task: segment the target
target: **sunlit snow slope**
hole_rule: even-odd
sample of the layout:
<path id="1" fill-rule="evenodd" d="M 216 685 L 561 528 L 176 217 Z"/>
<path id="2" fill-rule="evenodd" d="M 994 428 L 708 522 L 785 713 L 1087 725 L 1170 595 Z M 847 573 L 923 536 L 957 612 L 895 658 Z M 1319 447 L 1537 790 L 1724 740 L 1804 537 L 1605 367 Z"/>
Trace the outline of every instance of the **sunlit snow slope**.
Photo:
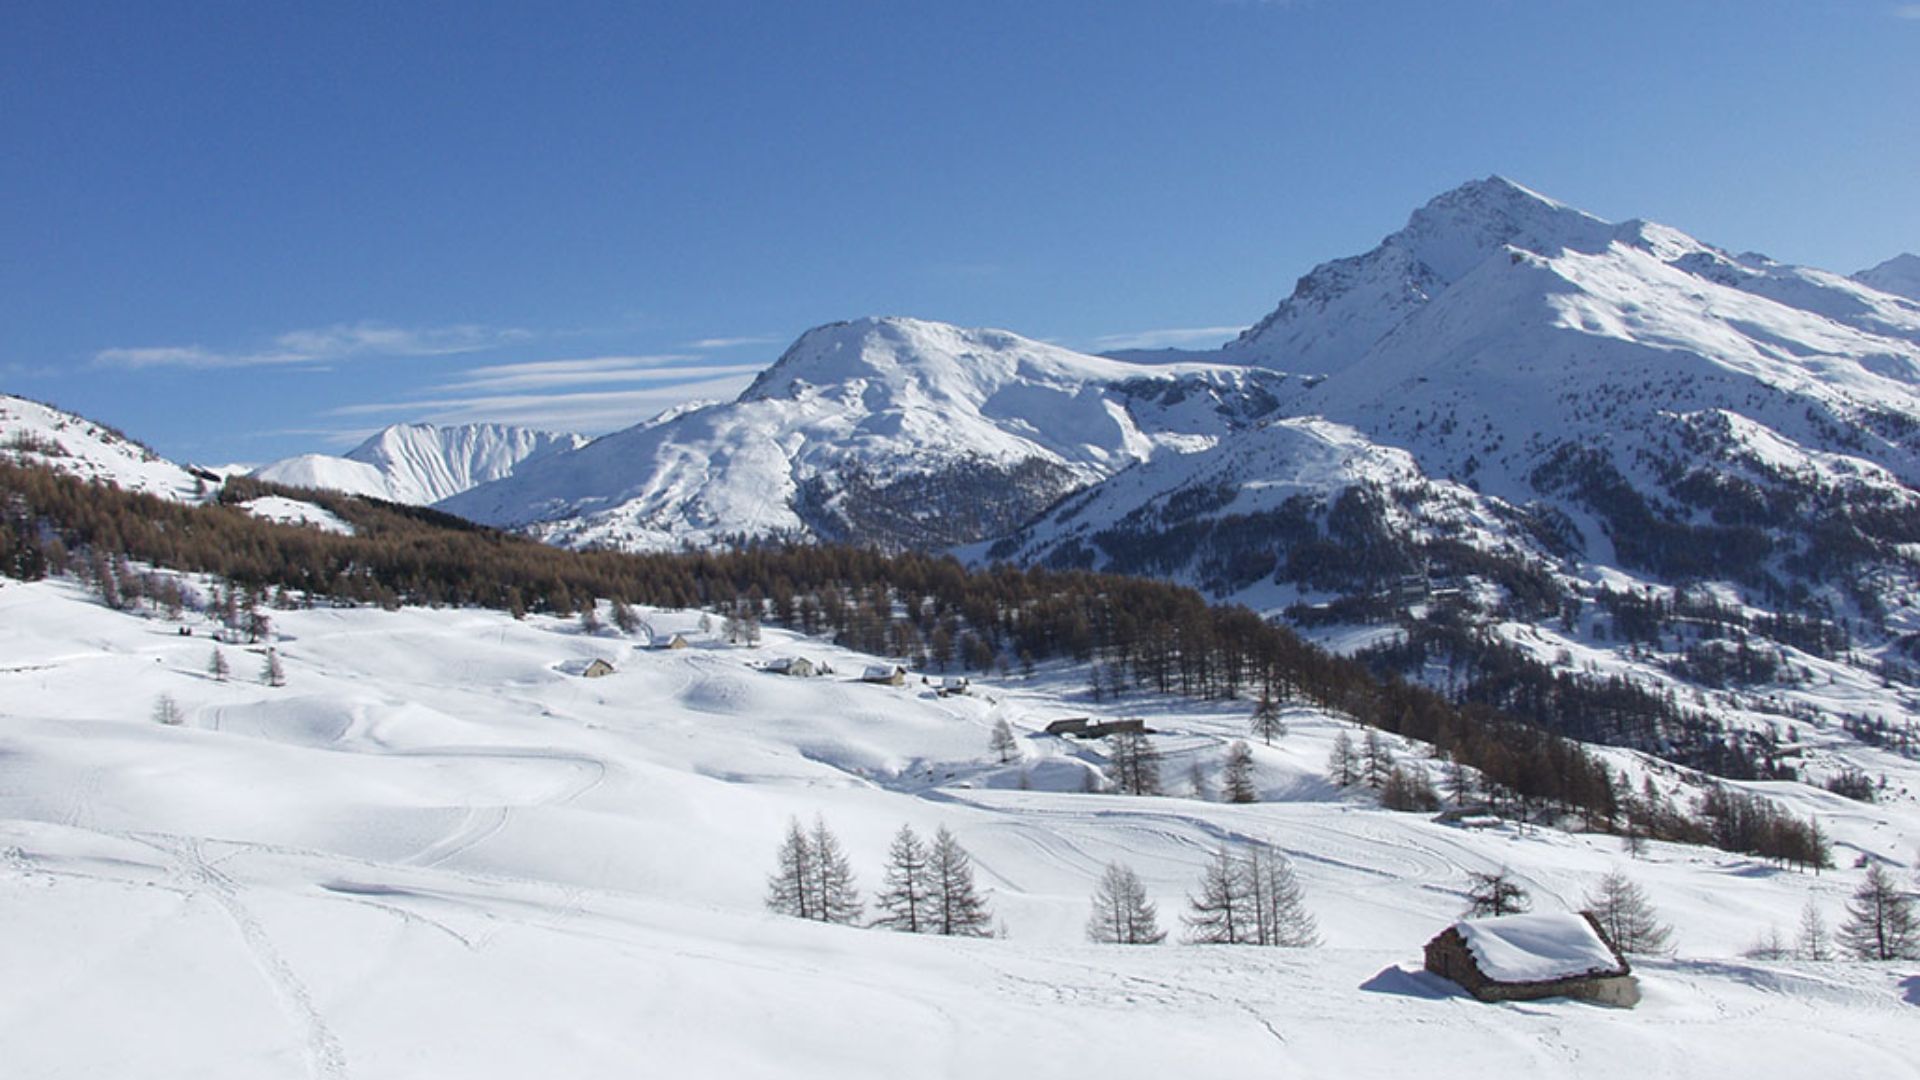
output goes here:
<path id="1" fill-rule="evenodd" d="M 1538 829 L 1453 829 L 1335 792 L 1321 770 L 1340 720 L 1297 708 L 1279 745 L 1254 748 L 1264 803 L 1235 807 L 1185 796 L 1191 764 L 1213 785 L 1223 744 L 1244 732 L 1246 707 L 1124 703 L 1162 732 L 1170 798 L 1078 794 L 1101 749 L 1039 734 L 1049 718 L 1087 714 L 1082 671 L 1043 672 L 954 697 L 848 681 L 868 659 L 771 630 L 760 649 L 730 649 L 698 631 L 695 612 L 644 612 L 653 633 L 686 632 L 695 647 L 673 652 L 551 621 L 472 611 L 276 611 L 286 687 L 258 683 L 259 650 L 228 645 L 232 680 L 208 676 L 209 631 L 105 610 L 62 582 L 3 583 L 0 590 L 0 952 L 15 977 L 0 981 L 0 1035 L 8 1076 L 309 1077 L 1168 1075 L 1210 1060 L 1281 1074 L 1487 1076 L 1914 1076 L 1920 1056 L 1919 989 L 1904 966 L 1743 961 L 1734 956 L 1772 924 L 1788 929 L 1811 898 L 1836 922 L 1858 870 L 1798 875 L 1732 856 L 1658 844 L 1630 868 L 1677 930 L 1678 957 L 1639 963 L 1647 1001 L 1630 1014 L 1565 1001 L 1481 1006 L 1417 971 L 1421 944 L 1459 914 L 1467 871 L 1510 866 L 1544 910 L 1566 910 L 1624 857 L 1614 840 Z M 868 890 L 894 829 L 949 827 L 972 852 L 1006 938 L 970 942 L 807 924 L 763 912 L 764 880 L 786 821 L 818 814 L 842 837 Z M 1083 942 L 1088 894 L 1109 860 L 1135 867 L 1172 927 L 1211 848 L 1263 841 L 1293 860 L 1326 943 L 1307 951 L 1166 945 L 1138 950 Z M 1775 792 L 1800 812 L 1819 810 L 1845 861 L 1865 852 L 1908 870 L 1920 826 L 1910 795 L 1876 808 L 1783 784 Z M 798 681 L 755 669 L 788 654 L 827 660 L 843 675 Z M 1022 763 L 988 764 L 987 733 L 1003 717 L 1021 737 Z M 185 713 L 179 728 L 148 719 L 163 693 Z M 567 674 L 594 657 L 618 668 L 598 680 Z"/>

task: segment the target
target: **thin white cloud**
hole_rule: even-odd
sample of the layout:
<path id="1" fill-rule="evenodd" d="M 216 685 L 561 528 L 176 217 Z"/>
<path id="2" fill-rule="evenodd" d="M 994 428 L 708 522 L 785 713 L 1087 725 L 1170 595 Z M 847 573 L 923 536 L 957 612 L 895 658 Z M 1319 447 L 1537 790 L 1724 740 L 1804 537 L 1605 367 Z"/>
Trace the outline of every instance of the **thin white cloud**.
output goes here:
<path id="1" fill-rule="evenodd" d="M 672 407 L 696 400 L 724 400 L 736 397 L 751 379 L 751 372 L 743 372 L 689 382 L 622 391 L 592 391 L 552 394 L 505 394 L 357 404 L 329 410 L 328 415 L 339 417 L 383 416 L 442 424 L 494 422 L 594 435 L 631 426 Z"/>
<path id="2" fill-rule="evenodd" d="M 714 350 L 757 345 L 771 345 L 781 343 L 781 338 L 768 335 L 753 335 L 749 336 L 717 337 L 699 339 L 688 343 L 687 347 L 699 350 Z"/>
<path id="3" fill-rule="evenodd" d="M 1217 327 L 1167 328 L 1101 336 L 1094 339 L 1091 345 L 1097 351 L 1203 346 L 1222 344 L 1244 330 L 1243 326 L 1215 326 Z"/>
<path id="4" fill-rule="evenodd" d="M 432 393 L 461 393 L 477 391 L 505 391 L 642 382 L 678 381 L 755 370 L 759 365 L 685 365 L 686 361 L 699 359 L 695 354 L 651 354 L 631 356 L 614 356 L 540 361 L 485 366 L 466 370 L 456 380 L 437 387 Z"/>
<path id="5" fill-rule="evenodd" d="M 1920 4 L 1905 4 L 1894 7 L 1890 12 L 1894 17 L 1907 20 L 1920 20 Z"/>
<path id="6" fill-rule="evenodd" d="M 218 350 L 199 345 L 107 348 L 95 353 L 94 363 L 98 366 L 132 369 L 179 367 L 203 369 L 314 364 L 363 357 L 423 357 L 451 355 L 483 351 L 526 340 L 532 336 L 528 331 L 472 325 L 419 328 L 399 328 L 367 323 L 289 331 L 276 337 L 267 346 L 249 350 Z"/>

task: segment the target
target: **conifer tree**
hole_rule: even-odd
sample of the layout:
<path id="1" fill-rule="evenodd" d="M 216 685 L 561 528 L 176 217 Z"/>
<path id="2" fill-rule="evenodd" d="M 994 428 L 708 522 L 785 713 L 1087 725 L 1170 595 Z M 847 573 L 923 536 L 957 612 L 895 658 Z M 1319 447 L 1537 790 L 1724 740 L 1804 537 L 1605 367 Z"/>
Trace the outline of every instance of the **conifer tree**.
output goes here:
<path id="1" fill-rule="evenodd" d="M 1833 949 L 1831 935 L 1824 918 L 1814 900 L 1810 897 L 1803 907 L 1799 922 L 1794 955 L 1799 959 L 1813 961 L 1824 961 L 1833 959 Z"/>
<path id="2" fill-rule="evenodd" d="M 1134 795 L 1158 795 L 1162 793 L 1160 774 L 1160 755 L 1147 736 L 1137 732 L 1121 732 L 1106 739 L 1113 784 L 1119 792 Z"/>
<path id="3" fill-rule="evenodd" d="M 1336 735 L 1329 757 L 1329 775 L 1333 782 L 1340 787 L 1349 787 L 1357 781 L 1358 777 L 1356 757 L 1352 740 L 1346 731 L 1342 730 Z"/>
<path id="4" fill-rule="evenodd" d="M 819 919 L 822 908 L 817 898 L 813 848 L 798 819 L 793 817 L 778 854 L 777 869 L 769 879 L 766 907 L 777 913 L 803 919 Z"/>
<path id="5" fill-rule="evenodd" d="M 1840 927 L 1839 938 L 1849 953 L 1857 959 L 1878 961 L 1920 958 L 1920 926 L 1916 926 L 1912 900 L 1901 891 L 1879 863 L 1873 863 L 1848 905 L 1849 919 Z"/>
<path id="6" fill-rule="evenodd" d="M 231 671 L 230 666 L 221 649 L 216 645 L 213 649 L 209 660 L 207 669 L 210 676 L 217 681 L 225 682 Z"/>
<path id="7" fill-rule="evenodd" d="M 155 722 L 168 726 L 180 726 L 184 721 L 184 714 L 181 708 L 170 694 L 163 693 L 156 698 L 151 716 Z"/>
<path id="8" fill-rule="evenodd" d="M 1284 738 L 1289 730 L 1282 717 L 1280 707 L 1268 692 L 1263 691 L 1262 696 L 1251 717 L 1251 729 L 1253 734 L 1261 738 L 1266 745 L 1271 746 L 1275 739 Z"/>
<path id="9" fill-rule="evenodd" d="M 941 935 L 986 937 L 991 934 L 991 914 L 985 898 L 975 886 L 970 856 L 947 828 L 943 826 L 937 831 L 929 861 L 928 882 L 934 919 L 933 932 Z"/>
<path id="10" fill-rule="evenodd" d="M 1288 861 L 1284 858 L 1256 846 L 1248 851 L 1241 868 L 1241 876 L 1254 916 L 1254 943 L 1269 946 L 1297 948 L 1310 947 L 1318 943 L 1317 925 L 1312 915 L 1306 910 L 1302 891 Z"/>
<path id="11" fill-rule="evenodd" d="M 1253 779 L 1253 763 L 1252 752 L 1246 743 L 1237 740 L 1229 746 L 1223 771 L 1223 793 L 1226 801 L 1232 803 L 1250 803 L 1258 801 L 1258 792 Z"/>
<path id="12" fill-rule="evenodd" d="M 998 718 L 993 726 L 990 737 L 990 751 L 995 754 L 1001 764 L 1007 764 L 1021 758 L 1021 749 L 1016 737 L 1007 721 L 1003 718 Z"/>
<path id="13" fill-rule="evenodd" d="M 1586 898 L 1586 909 L 1595 919 L 1608 939 L 1624 954 L 1663 954 L 1671 950 L 1671 927 L 1660 922 L 1644 890 L 1617 867 L 1604 876 Z"/>
<path id="14" fill-rule="evenodd" d="M 1366 733 L 1363 744 L 1363 759 L 1364 777 L 1368 786 L 1378 789 L 1385 786 L 1394 764 L 1394 754 L 1377 730 L 1369 729 Z"/>
<path id="15" fill-rule="evenodd" d="M 877 905 L 883 913 L 876 921 L 877 925 L 907 933 L 928 933 L 933 931 L 935 915 L 930 883 L 928 877 L 931 866 L 928 849 L 909 825 L 903 825 L 891 844 L 882 888 L 877 897 Z"/>
<path id="16" fill-rule="evenodd" d="M 811 831 L 803 829 L 797 818 L 790 820 L 789 828 L 778 855 L 777 869 L 769 879 L 766 904 L 770 910 L 803 919 L 837 923 L 856 922 L 862 909 L 851 869 L 842 847 L 818 815 Z"/>
<path id="17" fill-rule="evenodd" d="M 854 923 L 860 917 L 862 905 L 849 862 L 837 838 L 828 829 L 822 817 L 817 816 L 809 838 L 813 856 L 812 867 L 816 882 L 816 895 L 819 901 L 821 921 L 844 924 Z"/>
<path id="18" fill-rule="evenodd" d="M 1471 918 L 1508 915 L 1527 911 L 1531 905 L 1530 894 L 1515 881 L 1507 868 L 1503 867 L 1495 872 L 1469 872 L 1468 905 L 1466 917 Z"/>
<path id="19" fill-rule="evenodd" d="M 276 650 L 269 648 L 262 665 L 261 681 L 271 687 L 281 687 L 285 685 L 286 681 L 284 669 Z"/>
<path id="20" fill-rule="evenodd" d="M 1199 944 L 1240 944 L 1253 942 L 1254 916 L 1247 899 L 1241 866 L 1223 843 L 1203 870 L 1197 895 L 1188 894 L 1188 912 L 1182 916 L 1188 942 Z"/>
<path id="21" fill-rule="evenodd" d="M 1087 927 L 1088 938 L 1096 942 L 1134 945 L 1155 944 L 1163 941 L 1166 935 L 1158 926 L 1156 906 L 1148 899 L 1139 878 L 1131 868 L 1119 863 L 1109 863 L 1092 899 L 1093 911 Z"/>

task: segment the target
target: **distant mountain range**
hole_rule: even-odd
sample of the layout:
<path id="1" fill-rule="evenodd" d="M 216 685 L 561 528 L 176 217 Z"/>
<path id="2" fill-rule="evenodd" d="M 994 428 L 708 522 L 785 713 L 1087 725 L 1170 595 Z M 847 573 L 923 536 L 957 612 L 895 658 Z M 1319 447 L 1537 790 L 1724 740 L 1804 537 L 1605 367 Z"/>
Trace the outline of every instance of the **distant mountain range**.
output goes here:
<path id="1" fill-rule="evenodd" d="M 1727 251 L 1650 221 L 1609 223 L 1496 176 L 1438 195 L 1371 251 L 1316 266 L 1273 311 L 1219 351 L 1090 356 L 1003 332 L 901 318 L 867 318 L 808 330 L 734 402 L 689 406 L 594 440 L 498 427 L 388 429 L 342 459 L 311 455 L 259 469 L 259 478 L 423 504 L 567 546 L 652 550 L 766 539 L 957 551 L 964 558 L 1159 576 L 1311 626 L 1372 628 L 1354 639 L 1400 650 L 1380 661 L 1425 679 L 1497 670 L 1499 649 L 1543 652 L 1564 670 L 1578 648 L 1628 640 L 1674 685 L 1774 693 L 1831 660 L 1859 676 L 1920 683 L 1920 258 L 1904 255 L 1850 277 Z M 196 478 L 82 422 L 6 398 L 12 443 L 60 442 L 70 461 L 153 489 L 192 492 Z"/>

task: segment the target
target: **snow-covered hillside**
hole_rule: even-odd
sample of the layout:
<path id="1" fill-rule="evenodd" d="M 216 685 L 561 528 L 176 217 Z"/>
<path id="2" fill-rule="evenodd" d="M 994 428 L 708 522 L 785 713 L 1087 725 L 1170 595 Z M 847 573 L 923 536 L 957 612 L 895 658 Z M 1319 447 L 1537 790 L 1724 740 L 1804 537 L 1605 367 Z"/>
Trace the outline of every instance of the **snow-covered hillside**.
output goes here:
<path id="1" fill-rule="evenodd" d="M 1205 364 L 1142 365 L 1087 356 L 1000 331 L 972 330 L 911 319 L 883 318 L 822 326 L 805 334 L 734 402 L 672 414 L 598 440 L 582 450 L 523 467 L 510 478 L 448 500 L 442 508 L 487 524 L 534 527 L 544 539 L 571 546 L 610 545 L 632 549 L 668 548 L 730 536 L 786 535 L 929 548 L 1003 533 L 1063 495 L 1167 449 L 1193 450 L 1270 412 L 1283 377 L 1267 372 Z"/>
<path id="2" fill-rule="evenodd" d="M 116 431 L 86 419 L 28 399 L 0 394 L 0 457 L 22 463 L 48 466 L 87 479 L 108 482 L 125 489 L 177 500 L 197 499 L 209 485 L 208 481 Z"/>
<path id="3" fill-rule="evenodd" d="M 1869 269 L 1856 273 L 1853 279 L 1880 291 L 1920 301 L 1920 256 L 1904 252 Z"/>
<path id="4" fill-rule="evenodd" d="M 431 505 L 483 483 L 501 479 L 529 463 L 577 448 L 587 442 L 584 437 L 494 424 L 474 424 L 442 427 L 430 424 L 398 424 L 380 431 L 342 457 L 309 453 L 254 469 L 254 477 L 287 486 L 336 490 L 412 505 Z"/>
<path id="5" fill-rule="evenodd" d="M 9 1076 L 300 1077 L 749 1076 L 1089 1075 L 1159 1078 L 1202 1062 L 1340 1076 L 1633 1076 L 1708 1071 L 1774 1076 L 1912 1075 L 1920 1053 L 1913 974 L 1905 965 L 1743 960 L 1737 954 L 1776 927 L 1788 939 L 1807 901 L 1838 923 L 1861 855 L 1910 873 L 1920 830 L 1920 769 L 1895 764 L 1896 799 L 1871 807 L 1791 784 L 1766 789 L 1798 812 L 1819 812 L 1843 867 L 1816 877 L 1699 849 L 1656 844 L 1634 861 L 1612 839 L 1539 829 L 1449 827 L 1336 790 L 1323 771 L 1340 719 L 1296 708 L 1278 745 L 1253 747 L 1262 803 L 1234 806 L 1187 797 L 1190 765 L 1214 788 L 1223 746 L 1246 731 L 1247 704 L 1183 705 L 1149 697 L 1104 705 L 1151 721 L 1173 795 L 1153 799 L 1078 793 L 1102 748 L 1040 734 L 1053 717 L 1088 714 L 1083 671 L 1043 671 L 955 697 L 848 680 L 871 659 L 771 629 L 759 649 L 730 649 L 699 630 L 696 612 L 643 611 L 654 634 L 686 633 L 694 647 L 667 651 L 553 620 L 458 610 L 329 609 L 273 612 L 286 686 L 262 685 L 260 647 L 225 646 L 233 678 L 209 676 L 211 625 L 188 618 L 196 632 L 97 605 L 68 582 L 0 583 L 0 950 L 24 977 L 0 981 L 0 1033 Z M 1460 914 L 1469 872 L 1505 866 L 1546 911 L 1574 908 L 1607 870 L 1625 866 L 1675 928 L 1677 955 L 1636 961 L 1646 1000 L 1631 1013 L 1565 1001 L 1483 1006 L 1419 971 L 1421 945 Z M 818 815 L 839 835 L 869 893 L 894 830 L 950 828 L 972 854 L 1005 939 L 961 941 L 814 924 L 767 914 L 760 903 L 786 821 Z M 1265 843 L 1292 861 L 1325 942 L 1314 950 L 1086 944 L 1088 897 L 1108 861 L 1130 863 L 1173 929 L 1209 853 L 1219 844 Z M 798 655 L 830 662 L 843 675 L 800 681 L 757 670 L 768 658 Z M 987 735 L 1004 718 L 1019 736 L 1021 762 L 993 764 Z M 150 720 L 162 694 L 179 708 L 179 727 Z M 596 657 L 617 668 L 603 679 L 568 675 Z"/>

